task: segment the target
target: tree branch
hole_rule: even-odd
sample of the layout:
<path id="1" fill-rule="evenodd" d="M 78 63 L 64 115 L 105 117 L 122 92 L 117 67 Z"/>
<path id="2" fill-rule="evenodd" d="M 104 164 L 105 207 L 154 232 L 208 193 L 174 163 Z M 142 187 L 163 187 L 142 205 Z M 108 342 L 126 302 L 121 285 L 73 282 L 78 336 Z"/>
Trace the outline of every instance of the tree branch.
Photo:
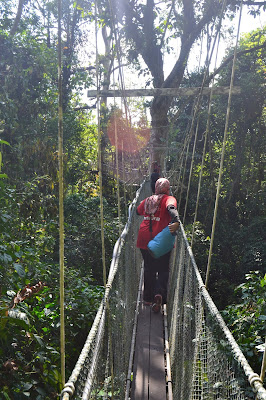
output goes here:
<path id="1" fill-rule="evenodd" d="M 206 79 L 206 84 L 208 84 L 214 77 L 215 76 L 233 59 L 234 55 L 235 54 L 232 54 L 223 62 L 222 63 L 213 73 L 209 75 L 208 79 Z M 263 48 L 266 48 L 266 42 L 261 45 L 259 45 L 249 49 L 243 50 L 237 52 L 237 57 L 250 53 Z"/>
<path id="2" fill-rule="evenodd" d="M 83 67 L 72 69 L 72 73 L 81 72 L 89 71 L 94 70 L 97 68 L 94 66 L 89 66 L 87 67 Z"/>
<path id="3" fill-rule="evenodd" d="M 74 111 L 87 110 L 96 109 L 96 103 L 92 104 L 94 105 L 89 106 L 89 105 L 76 107 L 75 106 Z"/>
<path id="4" fill-rule="evenodd" d="M 167 29 L 168 29 L 170 17 L 172 12 L 174 8 L 175 1 L 173 0 L 172 1 L 172 2 L 170 10 L 167 17 L 167 20 L 163 34 L 163 35 L 160 42 L 160 47 L 162 47 L 164 42 L 165 37 Z"/>
<path id="5" fill-rule="evenodd" d="M 18 28 L 19 22 L 20 22 L 23 10 L 23 8 L 26 4 L 28 0 L 19 0 L 18 8 L 17 11 L 15 19 L 12 27 L 10 31 L 10 36 L 13 37 L 16 32 Z"/>

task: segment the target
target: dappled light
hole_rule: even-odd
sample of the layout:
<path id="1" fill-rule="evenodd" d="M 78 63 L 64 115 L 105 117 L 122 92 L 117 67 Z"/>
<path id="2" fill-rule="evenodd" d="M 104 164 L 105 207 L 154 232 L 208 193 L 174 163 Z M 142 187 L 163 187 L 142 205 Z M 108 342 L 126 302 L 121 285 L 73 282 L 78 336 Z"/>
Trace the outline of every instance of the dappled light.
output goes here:
<path id="1" fill-rule="evenodd" d="M 150 128 L 140 123 L 135 126 L 130 123 L 122 114 L 121 110 L 116 110 L 112 115 L 110 119 L 108 124 L 107 131 L 110 142 L 112 146 L 117 147 L 118 151 L 128 153 L 134 153 L 138 152 L 142 149 L 148 144 L 150 137 Z"/>

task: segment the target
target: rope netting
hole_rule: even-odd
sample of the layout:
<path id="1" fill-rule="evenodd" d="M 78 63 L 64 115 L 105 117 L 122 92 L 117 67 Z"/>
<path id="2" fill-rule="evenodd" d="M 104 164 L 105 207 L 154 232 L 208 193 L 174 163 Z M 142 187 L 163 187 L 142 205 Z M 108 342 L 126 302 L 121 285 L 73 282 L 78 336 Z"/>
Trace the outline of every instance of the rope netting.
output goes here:
<path id="1" fill-rule="evenodd" d="M 171 275 L 169 279 L 168 320 L 169 341 L 171 365 L 171 371 L 173 383 L 173 395 L 174 399 L 204 400 L 215 399 L 246 400 L 255 398 L 254 391 L 257 395 L 256 399 L 266 399 L 266 392 L 258 375 L 252 370 L 208 293 L 199 272 L 191 249 L 186 238 L 183 226 L 181 226 L 178 234 L 171 267 Z"/>
<path id="2" fill-rule="evenodd" d="M 258 375 L 252 370 L 206 290 L 196 264 L 182 225 L 177 234 L 176 246 L 172 255 L 167 311 L 173 398 L 185 400 L 223 400 L 228 399 L 247 400 L 251 399 L 266 400 L 266 392 Z M 115 246 L 104 297 L 79 359 L 61 394 L 61 399 L 129 399 L 133 367 L 134 334 L 136 329 L 140 289 L 142 260 L 140 251 L 136 247 L 136 241 L 140 220 L 135 211 L 137 203 L 151 194 L 150 182 L 144 182 L 138 191 L 129 211 L 128 222 Z"/>
<path id="3" fill-rule="evenodd" d="M 72 398 L 79 399 L 109 399 L 108 393 L 114 393 L 110 398 L 119 399 L 125 398 L 125 388 L 131 351 L 132 332 L 136 323 L 135 318 L 136 311 L 142 260 L 140 250 L 136 251 L 136 240 L 138 231 L 139 219 L 136 213 L 136 204 L 151 194 L 149 184 L 144 183 L 137 192 L 135 198 L 130 207 L 128 221 L 120 237 L 115 246 L 104 297 L 97 314 L 94 323 L 88 336 L 82 352 L 72 373 L 62 392 L 61 398 L 65 400 Z"/>

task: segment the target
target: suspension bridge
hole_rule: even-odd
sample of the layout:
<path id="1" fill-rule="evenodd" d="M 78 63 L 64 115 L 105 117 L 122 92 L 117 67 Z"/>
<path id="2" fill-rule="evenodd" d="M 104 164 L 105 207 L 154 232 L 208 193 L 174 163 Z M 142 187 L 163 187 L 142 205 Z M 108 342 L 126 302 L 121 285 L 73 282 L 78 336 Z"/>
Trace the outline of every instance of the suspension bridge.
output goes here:
<path id="1" fill-rule="evenodd" d="M 160 314 L 153 314 L 150 308 L 144 305 L 142 299 L 143 273 L 143 264 L 140 251 L 136 247 L 136 241 L 140 220 L 136 213 L 136 207 L 143 199 L 151 195 L 149 180 L 145 180 L 137 191 L 136 196 L 129 208 L 128 220 L 115 245 L 108 278 L 105 283 L 105 292 L 93 324 L 75 367 L 72 372 L 61 393 L 61 400 L 77 399 L 86 400 L 90 399 L 173 400 L 266 400 L 266 391 L 263 385 L 263 377 L 253 371 L 225 323 L 207 290 L 207 281 L 209 273 L 213 241 L 211 241 L 207 271 L 207 280 L 203 281 L 181 223 L 172 253 L 167 304 Z M 208 117 L 202 159 L 204 163 L 206 143 L 209 131 L 211 100 L 216 88 L 205 89 L 208 72 L 208 64 L 201 88 L 194 89 L 195 101 L 191 123 L 185 138 L 183 149 L 180 155 L 180 167 L 185 164 L 191 139 L 194 134 L 193 160 L 196 142 L 199 110 L 203 94 L 210 94 Z M 213 240 L 222 175 L 224 154 L 229 118 L 231 96 L 240 92 L 233 85 L 237 44 L 236 42 L 230 87 L 217 89 L 221 94 L 229 93 L 219 174 L 211 238 Z M 147 94 L 147 91 L 127 92 L 123 87 L 120 96 L 162 96 L 191 95 L 191 91 L 171 88 L 157 88 Z M 98 91 L 89 91 L 88 96 L 113 96 L 115 91 Z M 183 222 L 185 219 L 193 162 L 191 166 Z M 99 165 L 100 188 L 101 186 L 102 162 L 100 158 Z M 116 153 L 116 175 L 118 180 L 118 153 Z M 197 203 L 199 198 L 201 175 L 200 176 Z M 182 185 L 179 171 L 178 186 Z M 100 139 L 98 152 L 101 158 Z M 117 131 L 114 143 L 117 143 Z M 194 214 L 197 220 L 197 208 Z"/>
<path id="2" fill-rule="evenodd" d="M 136 206 L 141 200 L 150 195 L 150 185 L 147 180 L 142 185 L 130 207 L 128 221 L 115 246 L 104 297 L 97 313 L 94 323 L 75 367 L 61 394 L 61 400 L 76 399 L 170 399 L 194 400 L 215 399 L 251 399 L 266 400 L 266 391 L 258 374 L 253 371 L 237 344 L 212 300 L 203 282 L 181 223 L 172 256 L 167 307 L 165 306 L 163 314 L 150 316 L 150 309 L 144 307 L 142 301 L 142 289 L 143 271 L 141 255 L 136 246 L 136 239 L 139 226 L 139 218 L 136 214 Z M 150 336 L 142 336 L 145 332 L 145 322 Z M 162 332 L 164 322 L 164 335 Z"/>

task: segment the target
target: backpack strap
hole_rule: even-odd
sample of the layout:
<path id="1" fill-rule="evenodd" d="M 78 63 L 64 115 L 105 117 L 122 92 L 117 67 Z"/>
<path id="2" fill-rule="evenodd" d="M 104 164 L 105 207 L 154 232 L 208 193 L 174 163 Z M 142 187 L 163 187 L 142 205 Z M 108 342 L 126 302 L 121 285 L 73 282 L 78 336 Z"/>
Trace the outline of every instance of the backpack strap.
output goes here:
<path id="1" fill-rule="evenodd" d="M 155 214 L 150 214 L 149 225 L 149 230 L 151 234 L 151 239 L 153 238 L 152 231 L 153 233 L 152 226 L 152 218 L 154 215 Z"/>

